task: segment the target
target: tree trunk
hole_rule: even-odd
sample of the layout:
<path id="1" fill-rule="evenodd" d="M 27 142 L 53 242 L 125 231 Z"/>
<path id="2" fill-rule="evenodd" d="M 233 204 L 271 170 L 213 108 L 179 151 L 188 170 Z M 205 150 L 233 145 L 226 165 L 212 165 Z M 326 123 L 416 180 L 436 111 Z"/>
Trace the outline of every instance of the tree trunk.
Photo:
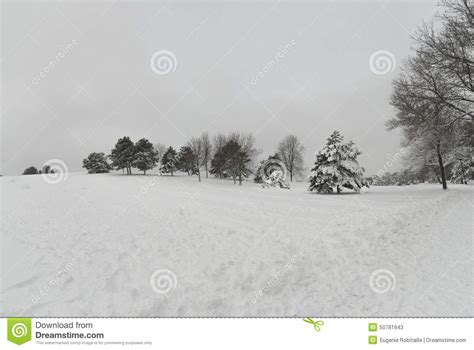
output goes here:
<path id="1" fill-rule="evenodd" d="M 471 130 L 470 137 L 469 141 L 470 147 L 474 147 L 474 137 L 471 136 L 474 135 L 474 117 L 471 117 Z"/>
<path id="2" fill-rule="evenodd" d="M 340 194 L 341 193 L 341 189 L 340 186 L 337 186 L 337 194 Z"/>
<path id="3" fill-rule="evenodd" d="M 201 175 L 199 170 L 198 172 L 198 177 L 200 183 L 201 181 Z"/>
<path id="4" fill-rule="evenodd" d="M 146 175 L 146 170 L 143 170 L 144 175 Z"/>
<path id="5" fill-rule="evenodd" d="M 239 174 L 239 186 L 243 185 L 242 184 L 242 176 L 243 175 Z"/>
<path id="6" fill-rule="evenodd" d="M 293 180 L 293 174 L 290 170 L 290 182 L 294 181 Z"/>
<path id="7" fill-rule="evenodd" d="M 442 186 L 445 191 L 447 188 L 447 183 L 446 178 L 445 169 L 441 153 L 440 148 L 440 142 L 438 139 L 437 146 L 437 152 L 438 160 L 440 168 L 440 173 L 442 182 Z"/>
<path id="8" fill-rule="evenodd" d="M 205 166 L 206 174 L 206 178 L 208 178 L 208 167 L 207 160 Z"/>

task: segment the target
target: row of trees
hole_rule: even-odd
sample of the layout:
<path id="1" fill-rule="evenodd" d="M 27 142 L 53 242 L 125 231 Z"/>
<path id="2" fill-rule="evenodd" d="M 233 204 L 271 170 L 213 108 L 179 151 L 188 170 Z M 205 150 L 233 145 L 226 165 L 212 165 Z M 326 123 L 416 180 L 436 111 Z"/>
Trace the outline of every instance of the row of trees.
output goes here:
<path id="1" fill-rule="evenodd" d="M 205 169 L 206 177 L 210 174 L 220 178 L 233 178 L 234 184 L 241 183 L 252 174 L 252 164 L 259 153 L 255 145 L 255 137 L 249 133 L 231 133 L 227 135 L 219 134 L 211 141 L 206 131 L 199 137 L 194 137 L 178 152 L 171 146 L 167 148 L 160 144 L 154 145 L 148 140 L 143 138 L 134 143 L 128 136 L 121 137 L 111 151 L 110 155 L 94 152 L 83 160 L 83 166 L 90 173 L 106 173 L 113 169 L 121 170 L 131 176 L 133 167 L 145 173 L 159 165 L 160 173 L 173 175 L 175 171 L 187 172 L 189 176 L 196 174 L 201 182 L 201 169 Z M 335 130 L 328 139 L 326 145 L 317 155 L 316 161 L 311 173 L 309 190 L 324 193 L 340 192 L 344 188 L 359 192 L 362 187 L 368 185 L 363 178 L 363 170 L 357 162 L 357 157 L 360 153 L 352 142 L 345 143 L 341 134 Z M 302 175 L 304 169 L 303 156 L 304 148 L 296 136 L 288 135 L 279 144 L 276 153 L 261 163 L 255 177 L 255 182 L 263 182 L 261 168 L 268 165 L 268 161 L 276 160 L 280 167 L 282 163 L 292 182 L 294 177 Z M 47 173 L 54 173 L 52 167 L 46 164 L 42 170 L 32 167 L 25 169 L 24 175 Z M 280 185 L 284 184 L 283 188 L 290 188 L 283 178 L 278 178 Z M 265 175 L 279 177 L 283 174 L 270 173 Z"/>
<path id="2" fill-rule="evenodd" d="M 142 138 L 135 143 L 127 136 L 119 139 L 108 157 L 103 153 L 91 153 L 83 162 L 83 166 L 90 173 L 101 173 L 108 172 L 113 169 L 122 171 L 128 175 L 132 174 L 132 169 L 136 168 L 146 174 L 147 171 L 159 166 L 160 174 L 169 174 L 173 176 L 175 172 L 180 171 L 185 172 L 189 175 L 197 175 L 200 182 L 202 170 L 207 176 L 211 175 L 221 178 L 232 178 L 234 182 L 240 184 L 253 173 L 253 164 L 259 152 L 255 145 L 255 137 L 250 133 L 242 133 L 218 134 L 211 140 L 208 133 L 204 132 L 198 137 L 191 138 L 186 145 L 182 146 L 178 152 L 172 146 L 166 147 L 161 144 L 153 145 L 149 140 Z M 279 143 L 276 155 L 286 165 L 291 181 L 297 176 L 302 176 L 304 167 L 303 158 L 304 147 L 295 135 L 288 135 Z"/>
<path id="3" fill-rule="evenodd" d="M 208 170 L 212 149 L 212 145 L 208 133 L 204 132 L 200 137 L 192 137 L 185 146 L 182 147 L 178 153 L 171 145 L 167 150 L 163 145 L 158 145 L 157 148 L 163 150 L 163 156 L 161 160 L 160 174 L 169 174 L 173 175 L 175 171 L 179 170 L 185 172 L 189 175 L 198 175 L 198 180 L 201 181 L 201 169 L 204 168 L 207 178 L 209 175 L 209 168 Z"/>
<path id="4" fill-rule="evenodd" d="M 157 164 L 159 159 L 159 155 L 151 142 L 144 138 L 140 139 L 135 143 L 128 137 L 126 136 L 119 139 L 116 144 L 110 155 L 108 156 L 101 152 L 100 153 L 92 152 L 87 158 L 83 160 L 83 167 L 88 170 L 89 173 L 106 173 L 113 169 L 125 171 L 130 175 L 132 174 L 132 168 L 136 168 L 146 174 L 146 171 L 154 168 Z M 111 163 L 108 162 L 110 158 Z"/>
<path id="5" fill-rule="evenodd" d="M 220 178 L 231 178 L 240 184 L 253 173 L 252 168 L 256 157 L 259 153 L 255 145 L 255 137 L 250 133 L 242 133 L 218 134 L 211 140 L 208 133 L 204 132 L 198 137 L 191 138 L 178 152 L 172 146 L 166 147 L 161 144 L 153 145 L 149 140 L 142 138 L 135 143 L 127 136 L 120 138 L 108 157 L 103 153 L 91 153 L 83 162 L 83 166 L 90 173 L 104 173 L 114 169 L 131 175 L 133 167 L 145 173 L 158 166 L 161 174 L 169 174 L 173 176 L 175 172 L 180 171 L 185 172 L 189 175 L 196 175 L 201 182 L 201 171 L 205 172 L 207 178 L 210 174 Z M 288 135 L 279 143 L 276 155 L 286 165 L 291 181 L 295 177 L 303 174 L 303 157 L 304 147 L 295 135 Z"/>
<path id="6" fill-rule="evenodd" d="M 447 189 L 447 180 L 450 174 L 453 182 L 462 182 L 472 177 L 473 160 L 474 106 L 474 4 L 471 0 L 450 0 L 442 2 L 443 10 L 432 21 L 421 26 L 415 36 L 415 48 L 412 55 L 406 61 L 400 75 L 394 82 L 391 104 L 396 108 L 398 114 L 387 123 L 388 130 L 399 128 L 403 131 L 404 145 L 409 148 L 408 161 L 408 170 L 415 172 L 435 168 L 439 174 L 443 189 Z M 446 169 L 451 168 L 451 175 Z"/>
<path id="7" fill-rule="evenodd" d="M 201 182 L 201 169 L 205 169 L 206 177 L 210 174 L 220 178 L 232 178 L 235 183 L 240 183 L 252 173 L 251 164 L 259 153 L 255 145 L 254 135 L 241 133 L 217 134 L 211 143 L 208 133 L 204 132 L 200 137 L 194 137 L 178 152 L 171 146 L 167 148 L 162 145 L 153 146 L 147 139 L 141 139 L 134 144 L 129 137 L 124 137 L 118 140 L 109 157 L 113 163 L 108 164 L 107 157 L 102 153 L 91 153 L 88 158 L 84 159 L 84 166 L 91 173 L 107 172 L 111 169 L 122 170 L 130 175 L 133 167 L 142 170 L 146 175 L 146 171 L 155 168 L 160 162 L 160 173 L 173 175 L 177 170 L 185 172 L 189 175 L 196 174 Z M 341 192 L 343 188 L 359 192 L 361 188 L 368 185 L 363 176 L 363 170 L 357 162 L 357 158 L 360 154 L 352 141 L 345 143 L 343 137 L 338 131 L 334 131 L 327 140 L 327 144 L 317 155 L 316 161 L 311 173 L 309 190 L 324 193 Z M 304 168 L 303 157 L 304 147 L 296 136 L 288 135 L 279 144 L 276 153 L 269 157 L 267 161 L 277 160 L 283 164 L 290 177 L 291 182 L 295 176 L 302 175 Z M 262 161 L 255 177 L 255 182 L 262 182 L 260 169 L 266 162 Z"/>
<path id="8" fill-rule="evenodd" d="M 111 168 L 126 171 L 130 176 L 132 173 L 132 168 L 136 168 L 146 174 L 146 171 L 155 168 L 159 160 L 159 155 L 150 141 L 144 138 L 140 139 L 135 144 L 129 137 L 125 136 L 117 141 L 117 142 L 109 157 L 112 161 Z M 86 164 L 83 165 L 87 169 Z"/>

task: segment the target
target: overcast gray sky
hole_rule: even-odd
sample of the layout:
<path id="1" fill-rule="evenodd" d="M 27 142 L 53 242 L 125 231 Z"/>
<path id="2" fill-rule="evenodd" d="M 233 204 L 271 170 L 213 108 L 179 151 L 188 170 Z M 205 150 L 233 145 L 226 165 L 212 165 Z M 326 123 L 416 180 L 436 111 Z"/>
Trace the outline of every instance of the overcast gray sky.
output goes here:
<path id="1" fill-rule="evenodd" d="M 436 1 L 407 1 L 219 2 L 64 1 L 52 2 L 2 1 L 2 175 L 20 174 L 29 165 L 41 166 L 47 160 L 56 158 L 64 161 L 71 171 L 80 171 L 83 158 L 93 151 L 109 153 L 118 138 L 127 135 L 136 140 L 141 137 L 178 148 L 189 138 L 207 129 L 212 136 L 218 132 L 241 131 L 254 133 L 263 158 L 274 152 L 280 139 L 291 132 L 304 140 L 306 166 L 314 163 L 315 153 L 334 129 L 340 130 L 346 138 L 354 140 L 364 152 L 359 161 L 368 175 L 375 174 L 400 147 L 399 133 L 386 131 L 384 122 L 395 113 L 388 103 L 392 81 L 413 43 L 409 34 L 424 20 L 430 19 L 437 9 Z M 172 52 L 171 67 L 160 66 L 158 58 L 151 63 L 152 56 L 159 51 Z M 377 63 L 377 53 L 388 66 L 369 66 L 371 55 Z"/>

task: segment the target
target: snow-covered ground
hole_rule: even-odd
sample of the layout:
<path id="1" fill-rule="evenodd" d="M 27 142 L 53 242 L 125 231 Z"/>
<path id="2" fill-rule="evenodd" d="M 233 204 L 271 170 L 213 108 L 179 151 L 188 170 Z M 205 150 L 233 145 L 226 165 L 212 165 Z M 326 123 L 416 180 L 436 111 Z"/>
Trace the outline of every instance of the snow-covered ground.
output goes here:
<path id="1" fill-rule="evenodd" d="M 142 176 L 70 174 L 65 181 L 52 185 L 44 181 L 41 176 L 4 177 L 0 180 L 2 188 L 2 233 L 1 247 L 2 279 L 0 299 L 2 315 L 59 316 L 426 316 L 474 316 L 473 265 L 473 186 L 451 185 L 449 191 L 442 191 L 439 185 L 421 185 L 401 187 L 373 187 L 360 194 L 322 195 L 306 192 L 307 183 L 293 183 L 291 190 L 266 189 L 247 181 L 241 188 L 226 180 L 205 179 L 199 184 L 197 178 L 184 176 L 168 177 Z"/>

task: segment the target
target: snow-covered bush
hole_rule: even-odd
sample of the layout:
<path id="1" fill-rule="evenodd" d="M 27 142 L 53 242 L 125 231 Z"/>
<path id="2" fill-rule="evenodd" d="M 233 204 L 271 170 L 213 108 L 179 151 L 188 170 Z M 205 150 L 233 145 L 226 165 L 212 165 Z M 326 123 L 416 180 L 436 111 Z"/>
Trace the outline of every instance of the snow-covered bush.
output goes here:
<path id="1" fill-rule="evenodd" d="M 431 178 L 426 174 L 421 174 L 417 172 L 407 171 L 409 170 L 405 170 L 401 172 L 395 172 L 393 173 L 387 172 L 382 175 L 375 176 L 372 180 L 372 185 L 377 186 L 394 186 L 392 185 L 400 186 L 407 185 L 416 184 L 424 182 L 430 182 Z M 434 182 L 438 182 L 436 179 Z M 425 177 L 423 179 L 422 175 Z"/>
<path id="2" fill-rule="evenodd" d="M 273 154 L 275 155 L 270 155 L 267 160 L 264 160 L 260 161 L 260 163 L 255 173 L 254 180 L 254 182 L 259 183 L 263 183 L 265 179 L 264 170 L 264 168 L 268 162 L 273 160 L 280 161 L 282 161 L 281 160 L 278 155 L 279 154 Z"/>
<path id="3" fill-rule="evenodd" d="M 283 171 L 279 170 L 275 170 L 269 175 L 268 179 L 264 180 L 263 185 L 261 186 L 266 187 L 277 187 L 277 186 L 281 188 L 288 189 L 290 188 L 289 184 L 285 181 L 286 177 L 283 172 Z"/>
<path id="4" fill-rule="evenodd" d="M 269 157 L 269 159 L 261 163 L 258 172 L 259 177 L 262 179 L 262 187 L 266 188 L 269 187 L 278 187 L 286 189 L 289 189 L 290 187 L 287 181 L 287 176 L 288 172 L 285 165 L 279 158 L 274 156 L 275 157 Z"/>

